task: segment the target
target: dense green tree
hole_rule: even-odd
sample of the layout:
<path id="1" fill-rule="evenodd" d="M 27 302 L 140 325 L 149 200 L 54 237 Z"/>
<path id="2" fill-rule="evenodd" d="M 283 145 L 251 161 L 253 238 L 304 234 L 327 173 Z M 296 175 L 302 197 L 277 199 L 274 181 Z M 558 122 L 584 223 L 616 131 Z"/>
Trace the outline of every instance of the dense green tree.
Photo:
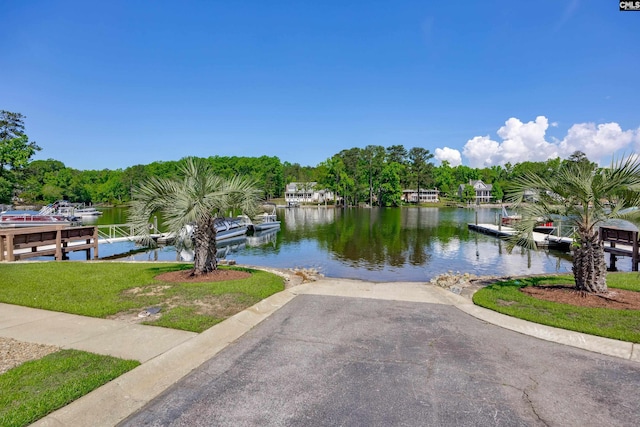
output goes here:
<path id="1" fill-rule="evenodd" d="M 147 175 L 151 177 L 173 178 L 173 177 L 177 176 L 180 162 L 176 161 L 155 161 L 145 166 Z"/>
<path id="2" fill-rule="evenodd" d="M 572 162 L 580 164 L 589 164 L 594 165 L 594 163 L 589 160 L 584 152 L 577 150 L 572 153 L 566 160 L 568 162 Z"/>
<path id="3" fill-rule="evenodd" d="M 0 203 L 10 203 L 13 193 L 13 183 L 4 177 L 0 176 Z"/>
<path id="4" fill-rule="evenodd" d="M 484 168 L 479 170 L 479 178 L 485 183 L 496 183 L 502 181 L 506 179 L 506 175 L 505 171 L 500 165 L 495 165 L 488 168 Z"/>
<path id="5" fill-rule="evenodd" d="M 34 141 L 30 141 L 24 131 L 24 120 L 26 117 L 19 113 L 0 110 L 0 176 L 6 173 L 6 169 L 24 168 L 28 163 L 34 154 L 41 149 Z"/>
<path id="6" fill-rule="evenodd" d="M 401 166 L 399 171 L 400 177 L 400 184 L 402 188 L 409 188 L 411 179 L 408 173 L 408 153 L 403 145 L 393 145 L 388 147 L 387 148 L 387 162 L 390 163 L 394 162 Z"/>
<path id="7" fill-rule="evenodd" d="M 434 173 L 435 185 L 439 190 L 441 194 L 446 196 L 451 197 L 456 195 L 457 188 L 460 183 L 456 182 L 454 174 L 454 169 L 450 166 L 449 162 L 445 160 L 438 168 L 435 168 Z"/>
<path id="8" fill-rule="evenodd" d="M 353 186 L 353 181 L 346 172 L 346 169 L 342 159 L 339 155 L 335 155 L 324 162 L 326 170 L 326 174 L 319 183 L 322 186 L 330 190 L 334 193 L 334 202 L 340 198 L 344 198 L 347 193 L 347 189 Z"/>
<path id="9" fill-rule="evenodd" d="M 473 186 L 469 184 L 465 184 L 463 189 L 462 196 L 462 201 L 467 202 L 472 202 L 476 200 L 476 194 L 475 190 Z"/>
<path id="10" fill-rule="evenodd" d="M 20 173 L 23 168 L 27 166 L 34 154 L 41 149 L 34 141 L 29 141 L 28 136 L 24 132 L 24 122 L 25 116 L 19 113 L 0 110 L 0 179 L 0 202 L 9 203 L 13 194 L 16 185 L 20 177 Z"/>
<path id="11" fill-rule="evenodd" d="M 315 172 L 313 167 L 309 166 L 302 166 L 297 163 L 292 164 L 286 161 L 283 166 L 283 174 L 286 183 L 295 182 L 309 182 L 316 181 Z"/>
<path id="12" fill-rule="evenodd" d="M 396 162 L 389 162 L 384 165 L 381 175 L 380 183 L 379 204 L 381 206 L 398 206 L 401 204 L 402 194 L 402 188 L 400 184 L 400 177 L 403 167 Z"/>
<path id="13" fill-rule="evenodd" d="M 433 178 L 430 172 L 433 165 L 429 161 L 433 158 L 433 154 L 428 150 L 421 147 L 414 147 L 409 150 L 408 156 L 410 160 L 410 170 L 417 188 L 418 194 L 420 193 L 420 189 L 428 187 L 430 183 L 433 183 Z"/>
<path id="14" fill-rule="evenodd" d="M 463 165 L 458 165 L 460 166 L 455 167 L 453 172 L 455 181 L 458 185 L 461 184 L 468 184 L 470 180 L 475 180 L 479 179 L 479 174 L 478 169 L 471 168 L 467 166 Z"/>
<path id="15" fill-rule="evenodd" d="M 130 192 L 130 188 L 125 185 L 122 179 L 123 172 L 120 169 L 115 171 L 105 172 L 104 177 L 105 179 L 96 188 L 97 192 L 98 202 L 107 203 L 121 203 L 127 199 L 128 199 Z"/>
<path id="16" fill-rule="evenodd" d="M 128 197 L 125 197 L 127 201 L 131 200 L 131 194 L 134 187 L 139 185 L 143 182 L 149 178 L 148 172 L 144 165 L 135 165 L 125 169 L 121 175 L 122 186 L 126 189 L 128 189 Z"/>
<path id="17" fill-rule="evenodd" d="M 531 172 L 525 173 L 517 178 L 507 199 L 520 209 L 524 219 L 518 225 L 518 238 L 529 239 L 537 218 L 559 215 L 575 227 L 575 243 L 573 251 L 573 271 L 576 287 L 580 291 L 602 293 L 607 291 L 606 278 L 606 268 L 603 243 L 599 238 L 599 226 L 605 221 L 611 219 L 637 217 L 640 213 L 636 208 L 640 205 L 640 158 L 633 156 L 615 161 L 607 168 L 599 168 L 591 161 L 574 161 L 564 162 L 558 170 L 550 177 Z M 537 195 L 538 203 L 525 203 L 525 193 L 533 190 Z"/>
<path id="18" fill-rule="evenodd" d="M 540 162 L 524 161 L 526 162 L 519 163 L 513 166 L 513 169 L 510 178 L 513 179 L 524 175 L 533 174 L 543 177 L 550 177 L 553 175 L 554 171 L 550 169 L 546 162 Z"/>
<path id="19" fill-rule="evenodd" d="M 224 178 L 229 178 L 237 175 L 241 175 L 251 179 L 255 182 L 258 187 L 263 189 L 265 198 L 277 197 L 281 195 L 285 185 L 284 172 L 284 168 L 280 160 L 276 157 L 263 156 L 259 157 L 241 157 L 233 156 L 229 157 L 213 156 L 207 159 L 210 163 L 215 174 Z M 297 166 L 289 165 L 292 167 L 287 172 L 295 174 L 302 171 L 309 171 L 309 168 L 303 168 L 298 165 Z M 298 181 L 296 176 L 292 181 Z"/>
<path id="20" fill-rule="evenodd" d="M 367 197 L 367 190 L 368 186 L 366 178 L 366 164 L 363 160 L 362 153 L 362 149 L 356 147 L 346 150 L 342 150 L 338 155 L 341 159 L 345 169 L 345 173 L 349 179 L 343 181 L 343 196 L 345 201 L 345 205 L 353 205 L 357 206 L 360 200 L 365 200 Z"/>
<path id="21" fill-rule="evenodd" d="M 551 159 L 544 162 L 535 162 L 527 161 L 515 164 L 506 169 L 507 179 L 504 183 L 504 187 L 505 192 L 510 192 L 511 184 L 520 177 L 533 174 L 541 177 L 544 179 L 551 179 L 557 172 L 561 164 L 560 159 Z"/>
<path id="22" fill-rule="evenodd" d="M 66 168 L 63 162 L 51 159 L 46 160 L 36 160 L 29 163 L 22 171 L 22 178 L 20 182 L 21 189 L 20 197 L 28 203 L 35 203 L 45 201 L 43 194 L 43 187 L 48 184 L 47 178 Z"/>
<path id="23" fill-rule="evenodd" d="M 373 200 L 374 192 L 379 196 L 381 185 L 381 176 L 384 164 L 386 154 L 385 147 L 373 145 L 368 145 L 362 150 L 363 158 L 364 158 L 367 171 L 369 198 L 369 206 L 373 206 Z"/>
<path id="24" fill-rule="evenodd" d="M 262 167 L 258 170 L 259 176 L 255 177 L 258 187 L 263 189 L 266 199 L 276 197 L 280 197 L 283 193 L 285 184 L 284 180 L 282 164 L 277 157 L 271 157 L 263 156 L 258 159 L 258 164 Z"/>
<path id="25" fill-rule="evenodd" d="M 44 184 L 41 190 L 41 198 L 40 200 L 47 204 L 60 200 L 64 199 L 64 196 L 62 188 L 51 184 Z"/>
<path id="26" fill-rule="evenodd" d="M 248 214 L 255 214 L 261 198 L 261 191 L 254 186 L 253 182 L 243 177 L 222 178 L 214 174 L 210 163 L 204 159 L 186 158 L 179 168 L 179 176 L 175 178 L 158 178 L 152 177 L 134 189 L 129 218 L 140 235 L 144 237 L 147 243 L 151 242 L 148 225 L 150 219 L 154 213 L 161 212 L 168 229 L 178 235 L 187 226 L 193 224 L 194 267 L 191 275 L 207 274 L 217 269 L 216 248 L 216 227 L 215 220 L 229 210 L 237 208 Z"/>
<path id="27" fill-rule="evenodd" d="M 407 161 L 408 152 L 403 145 L 393 145 L 386 148 L 387 156 L 387 162 L 393 162 L 397 163 L 401 165 L 405 165 Z"/>
<path id="28" fill-rule="evenodd" d="M 497 183 L 492 184 L 492 188 L 491 195 L 495 201 L 499 201 L 503 200 L 504 196 L 504 192 L 500 183 L 496 182 Z"/>
<path id="29" fill-rule="evenodd" d="M 121 174 L 121 171 L 111 171 L 107 169 L 102 170 L 90 170 L 82 172 L 82 179 L 84 187 L 89 194 L 90 198 L 93 203 L 109 203 L 117 200 L 117 194 L 115 194 L 113 190 L 116 186 L 113 178 L 114 174 Z M 126 192 L 122 183 L 123 190 L 121 191 Z"/>

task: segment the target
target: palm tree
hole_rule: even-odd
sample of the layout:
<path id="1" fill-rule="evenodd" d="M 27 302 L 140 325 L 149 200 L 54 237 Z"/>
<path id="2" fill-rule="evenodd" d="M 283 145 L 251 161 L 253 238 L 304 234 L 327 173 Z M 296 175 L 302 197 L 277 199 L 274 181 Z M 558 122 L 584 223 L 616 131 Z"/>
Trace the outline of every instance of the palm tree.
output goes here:
<path id="1" fill-rule="evenodd" d="M 516 227 L 518 231 L 517 238 L 531 242 L 530 237 L 537 218 L 548 218 L 553 215 L 558 215 L 575 228 L 573 255 L 573 272 L 576 288 L 581 291 L 597 293 L 607 292 L 606 277 L 606 268 L 603 243 L 599 238 L 599 226 L 609 219 L 631 219 L 639 216 L 639 211 L 631 208 L 640 206 L 640 158 L 636 155 L 625 158 L 613 159 L 610 168 L 599 168 L 595 163 L 583 162 L 565 161 L 551 177 L 543 178 L 531 172 L 516 178 L 507 201 L 515 204 L 524 219 Z M 532 190 L 536 197 L 536 201 L 532 203 L 524 203 L 526 191 L 529 195 Z"/>
<path id="2" fill-rule="evenodd" d="M 152 242 L 148 224 L 153 213 L 160 213 L 169 231 L 177 235 L 188 225 L 193 224 L 194 267 L 191 275 L 205 274 L 217 269 L 216 250 L 216 232 L 215 219 L 230 209 L 240 209 L 243 213 L 254 214 L 260 202 L 260 191 L 256 189 L 252 181 L 237 176 L 230 179 L 225 179 L 214 174 L 210 164 L 203 159 L 187 158 L 179 168 L 179 179 L 150 178 L 134 189 L 129 216 L 129 220 L 133 225 L 137 235 L 141 235 L 144 241 L 148 244 Z"/>

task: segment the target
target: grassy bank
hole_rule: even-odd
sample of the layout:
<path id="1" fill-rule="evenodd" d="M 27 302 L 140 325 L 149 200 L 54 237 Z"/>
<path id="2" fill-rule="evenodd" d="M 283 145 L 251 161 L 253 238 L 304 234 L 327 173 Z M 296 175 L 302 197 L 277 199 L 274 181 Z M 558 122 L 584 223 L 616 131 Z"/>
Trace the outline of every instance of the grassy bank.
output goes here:
<path id="1" fill-rule="evenodd" d="M 119 314 L 136 316 L 138 312 L 152 306 L 161 308 L 161 317 L 145 323 L 172 328 L 200 332 L 271 295 L 284 289 L 284 280 L 276 275 L 257 270 L 233 268 L 250 273 L 250 277 L 234 280 L 212 282 L 178 283 L 160 280 L 157 276 L 163 273 L 192 268 L 190 264 L 170 263 L 74 262 L 38 262 L 34 263 L 0 263 L 0 302 L 94 317 L 104 318 Z M 138 361 L 130 361 L 73 350 L 62 350 L 37 360 L 27 362 L 0 375 L 0 426 L 25 426 L 62 407 L 139 365 Z"/>
<path id="2" fill-rule="evenodd" d="M 74 350 L 61 350 L 37 360 L 27 362 L 0 375 L 0 425 L 14 427 L 28 425 L 99 387 L 139 365 L 137 361 L 126 360 Z"/>
<path id="3" fill-rule="evenodd" d="M 553 277 L 533 277 L 514 280 L 497 282 L 480 290 L 473 295 L 474 304 L 508 315 L 537 323 L 583 333 L 636 343 L 640 343 L 640 316 L 637 310 L 620 310 L 604 308 L 595 308 L 581 307 L 541 300 L 527 295 L 519 290 L 526 286 L 557 284 L 573 284 L 573 276 L 555 276 Z M 614 273 L 608 275 L 607 280 L 608 287 L 614 289 L 622 289 L 640 292 L 640 282 L 638 273 Z"/>
<path id="4" fill-rule="evenodd" d="M 284 289 L 284 280 L 279 276 L 259 270 L 241 269 L 252 274 L 248 278 L 229 281 L 194 283 L 175 283 L 165 282 L 156 278 L 159 274 L 177 270 L 191 269 L 191 264 L 170 263 L 75 262 L 41 262 L 37 263 L 0 263 L 0 302 L 100 318 L 104 318 L 121 313 L 135 314 L 149 307 L 160 307 L 162 315 L 159 319 L 144 323 L 196 332 L 200 332 L 271 295 Z"/>

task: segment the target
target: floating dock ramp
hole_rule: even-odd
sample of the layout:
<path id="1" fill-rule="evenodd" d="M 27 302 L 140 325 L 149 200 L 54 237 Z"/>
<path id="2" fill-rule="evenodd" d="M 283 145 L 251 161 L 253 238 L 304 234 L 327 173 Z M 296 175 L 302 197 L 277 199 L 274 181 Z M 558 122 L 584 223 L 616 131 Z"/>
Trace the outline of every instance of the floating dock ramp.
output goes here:
<path id="1" fill-rule="evenodd" d="M 573 238 L 553 235 L 534 231 L 532 234 L 532 238 L 537 247 L 560 249 L 568 249 L 573 241 Z M 507 226 L 502 226 L 486 223 L 477 224 L 469 223 L 467 227 L 471 230 L 505 239 L 514 236 L 517 232 L 514 228 Z"/>

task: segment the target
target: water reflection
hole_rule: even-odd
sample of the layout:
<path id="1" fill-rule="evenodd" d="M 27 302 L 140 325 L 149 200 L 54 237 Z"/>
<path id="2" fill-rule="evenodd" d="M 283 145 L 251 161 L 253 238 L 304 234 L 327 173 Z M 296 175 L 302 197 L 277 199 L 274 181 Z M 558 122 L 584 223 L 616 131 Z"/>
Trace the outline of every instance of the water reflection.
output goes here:
<path id="1" fill-rule="evenodd" d="M 233 257 L 239 262 L 282 267 L 308 267 L 319 268 L 326 276 L 357 278 L 379 281 L 406 280 L 428 280 L 438 274 L 450 271 L 466 271 L 478 274 L 528 274 L 550 272 L 571 272 L 571 266 L 569 256 L 551 252 L 532 252 L 519 247 L 508 253 L 504 242 L 496 238 L 469 231 L 466 224 L 474 221 L 477 214 L 479 222 L 495 222 L 498 210 L 480 209 L 476 211 L 467 209 L 410 208 L 400 209 L 344 209 L 308 208 L 282 210 L 278 212 L 279 218 L 283 223 L 283 229 L 274 248 L 240 252 Z M 277 249 L 278 257 L 273 256 Z"/>
<path id="2" fill-rule="evenodd" d="M 570 256 L 557 252 L 529 251 L 519 247 L 507 252 L 506 243 L 498 239 L 468 230 L 467 223 L 474 222 L 477 214 L 478 222 L 495 222 L 498 211 L 494 209 L 425 208 L 379 209 L 338 209 L 321 207 L 311 208 L 279 209 L 277 215 L 282 224 L 281 229 L 271 234 L 248 236 L 242 242 L 219 246 L 219 256 L 234 259 L 240 264 L 260 265 L 284 268 L 316 268 L 329 277 L 359 278 L 376 281 L 426 281 L 439 274 L 451 271 L 469 272 L 480 275 L 490 274 L 501 275 L 535 274 L 549 272 L 571 272 Z M 131 255 L 126 259 L 175 261 L 180 255 L 170 246 L 142 254 Z M 114 210 L 100 217 L 100 221 L 110 216 L 126 223 L 126 214 Z M 101 247 L 101 257 L 109 253 Z"/>

